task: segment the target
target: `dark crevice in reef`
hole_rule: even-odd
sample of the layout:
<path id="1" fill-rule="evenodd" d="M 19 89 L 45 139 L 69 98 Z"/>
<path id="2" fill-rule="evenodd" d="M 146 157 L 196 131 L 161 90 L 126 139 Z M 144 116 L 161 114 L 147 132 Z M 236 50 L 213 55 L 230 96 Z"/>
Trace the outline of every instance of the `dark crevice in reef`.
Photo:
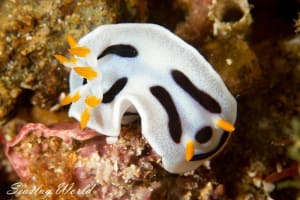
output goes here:
<path id="1" fill-rule="evenodd" d="M 298 13 L 300 9 L 300 2 L 296 0 L 263 0 L 265 1 L 257 0 L 249 0 L 249 4 L 253 5 L 253 8 L 251 9 L 251 13 L 254 19 L 253 28 L 253 33 L 254 39 L 259 40 L 274 38 L 282 37 L 288 35 L 294 35 L 295 33 L 294 21 L 297 19 Z"/>
<path id="2" fill-rule="evenodd" d="M 148 2 L 149 18 L 149 22 L 159 24 L 166 27 L 171 30 L 174 30 L 179 21 L 184 21 L 185 17 L 185 14 L 183 10 L 174 6 L 174 1 L 172 0 L 167 0 L 163 1 L 157 0 L 152 0 Z"/>

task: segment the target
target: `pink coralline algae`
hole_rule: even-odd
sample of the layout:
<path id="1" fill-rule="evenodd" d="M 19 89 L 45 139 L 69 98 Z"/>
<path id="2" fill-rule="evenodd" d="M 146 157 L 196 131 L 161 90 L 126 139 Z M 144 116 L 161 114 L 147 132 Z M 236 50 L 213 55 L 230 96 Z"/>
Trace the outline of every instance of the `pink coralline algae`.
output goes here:
<path id="1" fill-rule="evenodd" d="M 138 126 L 134 127 L 123 127 L 123 138 L 116 140 L 111 138 L 107 138 L 90 129 L 81 130 L 78 124 L 74 123 L 64 123 L 53 126 L 49 128 L 42 124 L 35 124 L 31 123 L 24 126 L 15 139 L 6 144 L 6 154 L 12 166 L 22 181 L 22 189 L 27 190 L 33 187 L 37 187 L 41 186 L 44 190 L 49 190 L 53 198 L 68 198 L 75 199 L 79 198 L 124 199 L 148 199 L 152 191 L 160 185 L 155 180 L 156 174 L 160 169 L 159 164 L 160 160 L 151 150 L 145 140 L 139 136 L 133 134 L 138 132 Z M 32 198 L 32 195 L 18 194 L 23 198 Z M 62 183 L 66 185 L 64 191 L 58 190 Z M 35 194 L 37 199 L 42 198 L 44 194 Z M 78 194 L 86 188 L 88 193 Z M 72 190 L 79 192 L 73 195 Z"/>
<path id="2" fill-rule="evenodd" d="M 87 131 L 82 132 L 77 128 L 75 124 L 62 124 L 54 126 L 53 129 L 48 129 L 45 125 L 41 124 L 36 124 L 30 123 L 23 127 L 19 134 L 11 141 L 6 145 L 6 154 L 10 162 L 21 179 L 27 179 L 32 176 L 29 168 L 28 167 L 30 164 L 30 160 L 24 155 L 20 152 L 15 151 L 14 147 L 21 145 L 18 147 L 23 147 L 23 140 L 27 138 L 32 132 L 36 138 L 43 137 L 47 138 L 51 137 L 55 137 L 60 138 L 67 144 L 71 144 L 73 139 L 79 140 L 80 141 L 89 139 L 96 136 L 98 134 L 90 130 L 85 130 Z M 33 154 L 30 155 L 30 157 L 38 156 L 42 149 L 47 149 L 49 144 L 45 143 L 40 144 L 40 149 L 34 149 Z M 32 146 L 32 142 L 26 144 L 29 146 L 27 147 Z M 39 141 L 36 142 L 39 143 Z"/>

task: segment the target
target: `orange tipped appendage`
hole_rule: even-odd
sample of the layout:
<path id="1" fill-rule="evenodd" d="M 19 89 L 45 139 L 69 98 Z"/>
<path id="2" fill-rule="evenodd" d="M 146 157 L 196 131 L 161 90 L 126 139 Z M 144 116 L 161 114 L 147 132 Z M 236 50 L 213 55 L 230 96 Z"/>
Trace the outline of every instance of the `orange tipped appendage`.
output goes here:
<path id="1" fill-rule="evenodd" d="M 69 62 L 68 58 L 64 57 L 65 56 L 55 54 L 54 57 L 62 64 Z"/>
<path id="2" fill-rule="evenodd" d="M 229 122 L 222 119 L 218 119 L 220 120 L 217 120 L 216 125 L 220 128 L 228 132 L 233 132 L 235 129 L 234 125 Z"/>
<path id="3" fill-rule="evenodd" d="M 72 103 L 72 96 L 68 95 L 67 96 L 63 98 L 60 102 L 60 103 L 62 106 L 67 105 Z"/>
<path id="4" fill-rule="evenodd" d="M 72 63 L 76 64 L 77 62 L 76 58 L 75 57 L 71 57 L 70 60 Z"/>
<path id="5" fill-rule="evenodd" d="M 86 107 L 82 114 L 81 115 L 80 125 L 81 129 L 84 129 L 87 125 L 88 122 L 90 118 L 90 113 L 89 108 Z"/>
<path id="6" fill-rule="evenodd" d="M 81 97 L 81 96 L 79 92 L 77 92 L 73 95 L 72 102 L 74 102 L 78 101 Z"/>
<path id="7" fill-rule="evenodd" d="M 186 142 L 186 146 L 185 157 L 186 161 L 190 161 L 194 155 L 194 149 L 195 151 L 194 142 L 191 140 L 190 140 Z"/>
<path id="8" fill-rule="evenodd" d="M 101 99 L 96 97 L 97 96 L 88 96 L 87 98 L 86 96 L 85 102 L 88 106 L 92 107 L 96 107 L 97 105 L 101 104 Z"/>
<path id="9" fill-rule="evenodd" d="M 72 96 L 73 95 L 68 95 L 63 99 L 60 101 L 60 104 L 64 106 L 65 105 L 67 105 L 71 103 L 75 102 L 79 100 L 81 96 L 79 92 L 77 92 Z"/>
<path id="10" fill-rule="evenodd" d="M 72 48 L 77 46 L 77 42 L 75 40 L 71 35 L 67 35 L 67 40 L 70 47 Z"/>
<path id="11" fill-rule="evenodd" d="M 69 50 L 70 53 L 79 57 L 85 57 L 91 52 L 89 48 L 85 47 L 81 47 L 77 46 L 79 47 L 73 47 L 70 49 Z"/>
<path id="12" fill-rule="evenodd" d="M 97 73 L 92 67 L 86 66 L 81 66 L 79 67 L 75 67 L 73 68 L 77 74 L 78 74 L 82 77 L 86 78 L 87 80 L 91 80 L 97 77 Z"/>

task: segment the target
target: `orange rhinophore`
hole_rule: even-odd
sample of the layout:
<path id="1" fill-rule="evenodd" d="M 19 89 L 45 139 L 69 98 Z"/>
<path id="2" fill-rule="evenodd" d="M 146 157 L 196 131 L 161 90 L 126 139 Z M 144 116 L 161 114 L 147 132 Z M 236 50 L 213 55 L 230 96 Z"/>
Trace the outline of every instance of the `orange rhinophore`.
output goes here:
<path id="1" fill-rule="evenodd" d="M 220 128 L 228 132 L 233 132 L 235 129 L 235 127 L 229 122 L 222 119 L 218 119 L 220 120 L 217 120 L 216 125 Z"/>

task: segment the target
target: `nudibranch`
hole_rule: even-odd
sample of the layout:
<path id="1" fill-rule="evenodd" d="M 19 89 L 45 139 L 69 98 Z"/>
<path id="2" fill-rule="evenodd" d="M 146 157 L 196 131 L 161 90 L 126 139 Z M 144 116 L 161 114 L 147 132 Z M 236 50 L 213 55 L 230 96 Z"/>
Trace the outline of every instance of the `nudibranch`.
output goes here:
<path id="1" fill-rule="evenodd" d="M 171 173 L 183 173 L 197 168 L 204 161 L 212 157 L 223 148 L 234 128 L 234 123 L 236 119 L 237 105 L 235 100 L 220 77 L 198 51 L 168 30 L 158 25 L 150 24 L 129 23 L 127 24 L 102 25 L 86 35 L 77 43 L 71 36 L 66 37 L 70 47 L 70 59 L 60 55 L 54 55 L 62 64 L 71 69 L 69 80 L 70 92 L 62 101 L 63 105 L 71 103 L 68 115 L 80 121 L 81 128 L 89 127 L 104 135 L 116 137 L 120 134 L 122 119 L 127 112 L 136 113 L 140 116 L 141 120 L 142 133 L 156 153 L 161 156 L 163 167 Z"/>

